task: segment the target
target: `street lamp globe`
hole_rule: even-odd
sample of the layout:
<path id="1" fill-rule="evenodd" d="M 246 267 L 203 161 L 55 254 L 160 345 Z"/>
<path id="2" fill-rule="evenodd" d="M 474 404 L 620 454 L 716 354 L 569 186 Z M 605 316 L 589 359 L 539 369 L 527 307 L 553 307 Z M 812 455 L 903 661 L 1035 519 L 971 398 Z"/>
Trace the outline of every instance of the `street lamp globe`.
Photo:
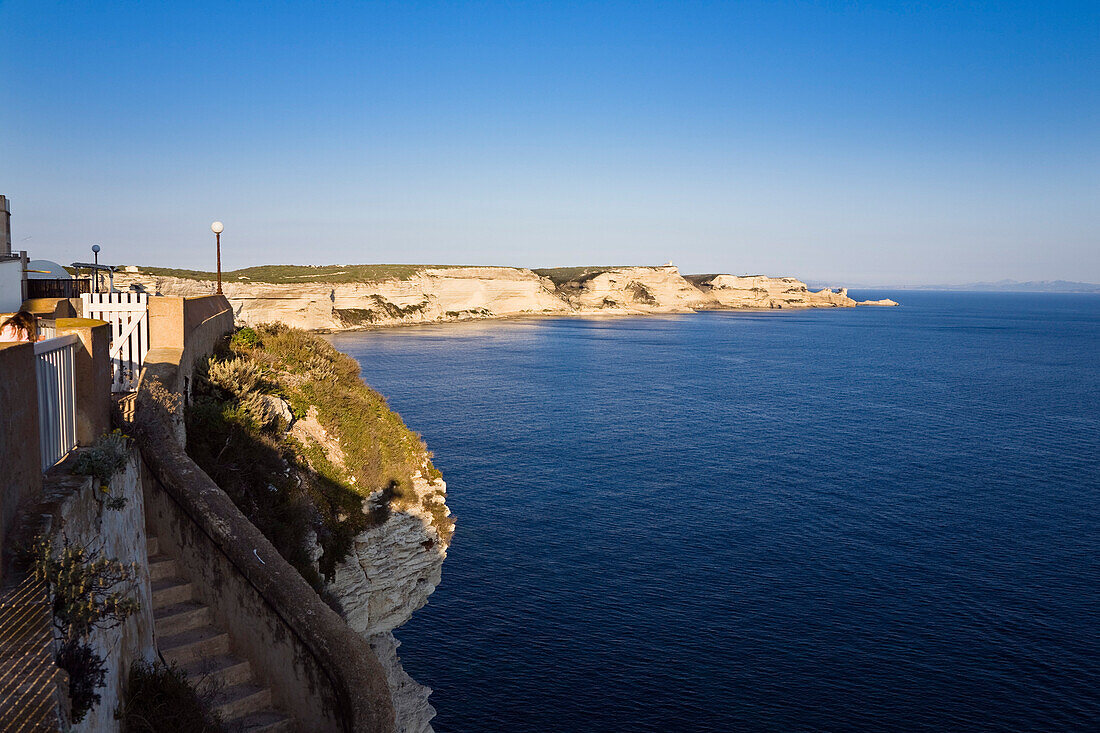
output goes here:
<path id="1" fill-rule="evenodd" d="M 219 221 L 214 221 L 211 225 L 211 229 L 214 234 L 220 234 L 223 230 L 223 223 Z"/>

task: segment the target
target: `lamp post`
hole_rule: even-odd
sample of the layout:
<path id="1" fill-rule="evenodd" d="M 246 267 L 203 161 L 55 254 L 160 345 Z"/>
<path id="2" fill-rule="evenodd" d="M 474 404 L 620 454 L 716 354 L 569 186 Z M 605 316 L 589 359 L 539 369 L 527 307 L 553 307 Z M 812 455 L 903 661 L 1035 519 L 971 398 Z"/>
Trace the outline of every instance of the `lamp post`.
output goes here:
<path id="1" fill-rule="evenodd" d="M 216 234 L 217 256 L 217 294 L 222 294 L 221 266 L 220 255 L 220 235 L 224 227 L 221 221 L 214 221 L 211 225 L 211 231 Z"/>
<path id="2" fill-rule="evenodd" d="M 94 258 L 94 263 L 98 266 L 98 255 L 101 250 L 100 246 L 98 244 L 94 244 L 91 248 Z M 99 274 L 98 267 L 95 267 L 93 272 L 95 280 L 95 292 L 99 293 Z"/>

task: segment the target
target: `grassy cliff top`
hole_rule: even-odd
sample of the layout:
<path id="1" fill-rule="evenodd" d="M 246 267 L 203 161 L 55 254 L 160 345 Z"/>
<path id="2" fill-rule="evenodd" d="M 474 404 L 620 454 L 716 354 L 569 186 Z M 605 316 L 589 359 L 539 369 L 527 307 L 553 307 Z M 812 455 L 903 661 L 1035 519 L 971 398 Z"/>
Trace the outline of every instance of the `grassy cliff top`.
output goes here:
<path id="1" fill-rule="evenodd" d="M 327 576 L 350 551 L 353 537 L 367 527 L 384 520 L 390 510 L 421 505 L 445 542 L 455 526 L 442 503 L 424 500 L 414 488 L 414 477 L 438 478 L 423 440 L 359 377 L 360 365 L 314 334 L 277 324 L 238 329 L 196 373 L 192 403 L 187 410 L 187 451 L 281 552 L 316 588 L 322 585 L 311 568 L 310 535 L 321 545 L 320 572 Z M 380 500 L 368 510 L 363 501 L 374 495 Z"/>
<path id="2" fill-rule="evenodd" d="M 620 269 L 624 267 L 636 267 L 632 266 L 597 266 L 575 267 L 542 268 L 533 270 L 538 276 L 548 278 L 559 286 L 568 282 L 582 282 L 609 270 Z"/>
<path id="3" fill-rule="evenodd" d="M 335 283 L 354 283 L 377 282 L 389 280 L 406 280 L 427 269 L 454 269 L 468 267 L 500 267 L 506 269 L 523 269 L 504 266 L 472 265 L 361 264 L 357 265 L 265 265 L 222 272 L 224 282 L 305 283 L 312 282 Z M 532 270 L 539 276 L 548 278 L 558 285 L 570 282 L 582 282 L 606 271 L 628 267 L 645 267 L 637 265 L 597 266 L 544 268 Z M 215 272 L 171 268 L 138 266 L 141 272 L 149 275 L 207 281 L 213 281 L 216 277 Z"/>
<path id="4" fill-rule="evenodd" d="M 330 265 L 320 266 L 298 265 L 264 265 L 223 272 L 223 281 L 250 281 L 270 283 L 306 283 L 310 282 L 343 283 L 376 282 L 388 280 L 406 280 L 426 269 L 444 269 L 464 267 L 460 265 L 375 264 L 371 265 Z M 168 268 L 139 266 L 140 271 L 151 275 L 196 280 L 212 281 L 217 277 L 215 272 Z"/>

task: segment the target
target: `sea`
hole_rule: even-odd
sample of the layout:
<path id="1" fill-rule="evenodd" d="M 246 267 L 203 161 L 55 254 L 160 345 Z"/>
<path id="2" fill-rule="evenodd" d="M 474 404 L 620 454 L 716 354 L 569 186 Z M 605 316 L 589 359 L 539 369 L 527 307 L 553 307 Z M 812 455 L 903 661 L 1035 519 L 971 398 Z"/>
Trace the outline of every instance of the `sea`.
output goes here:
<path id="1" fill-rule="evenodd" d="M 1100 295 L 897 292 L 854 292 L 860 298 L 892 297 L 902 306 L 703 313 L 667 316 L 486 321 L 335 335 L 332 343 L 361 363 L 363 376 L 422 435 L 446 481 L 457 528 L 438 590 L 397 634 L 404 669 L 431 689 L 437 733 L 496 731 L 1100 731 Z"/>

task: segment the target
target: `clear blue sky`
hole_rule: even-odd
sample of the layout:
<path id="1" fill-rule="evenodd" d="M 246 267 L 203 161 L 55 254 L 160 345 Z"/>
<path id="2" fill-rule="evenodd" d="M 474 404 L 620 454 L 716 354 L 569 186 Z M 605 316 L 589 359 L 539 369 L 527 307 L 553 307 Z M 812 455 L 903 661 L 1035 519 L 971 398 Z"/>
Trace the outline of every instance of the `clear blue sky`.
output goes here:
<path id="1" fill-rule="evenodd" d="M 660 263 L 673 259 L 686 272 L 763 272 L 842 282 L 918 284 L 1006 278 L 1100 280 L 1100 2 L 414 3 L 88 3 L 0 0 L 0 191 L 13 199 L 13 240 L 36 256 L 68 262 L 86 257 L 91 242 L 103 244 L 105 261 L 213 269 L 211 219 L 223 219 L 226 268 L 268 263 L 418 262 L 525 265 Z"/>

